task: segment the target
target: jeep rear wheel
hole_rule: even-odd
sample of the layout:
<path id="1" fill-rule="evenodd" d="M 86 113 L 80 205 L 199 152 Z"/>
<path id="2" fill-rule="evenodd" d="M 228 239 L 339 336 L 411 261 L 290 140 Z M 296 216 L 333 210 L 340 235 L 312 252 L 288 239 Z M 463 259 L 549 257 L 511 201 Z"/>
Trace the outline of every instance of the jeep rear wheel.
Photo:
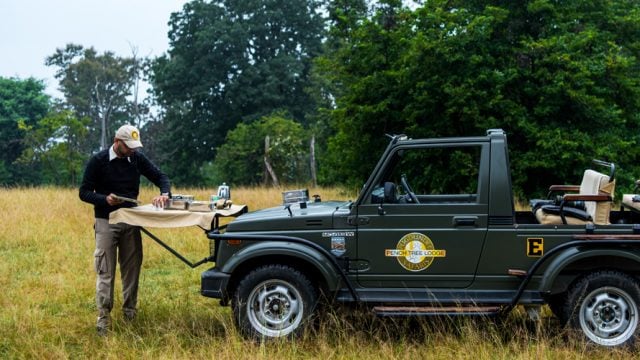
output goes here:
<path id="1" fill-rule="evenodd" d="M 591 274 L 580 281 L 570 290 L 565 308 L 565 315 L 572 327 L 582 332 L 585 337 L 599 345 L 608 346 L 632 345 L 637 335 L 639 317 L 638 310 L 638 304 L 640 304 L 640 289 L 637 282 L 631 277 L 622 273 L 611 271 L 604 271 Z"/>
<path id="2" fill-rule="evenodd" d="M 273 338 L 300 335 L 312 314 L 315 308 L 317 301 L 316 291 L 306 276 L 294 268 L 283 265 L 266 265 L 250 272 L 245 278 L 241 280 L 234 297 L 233 304 L 234 317 L 241 332 L 245 337 L 256 339 Z"/>

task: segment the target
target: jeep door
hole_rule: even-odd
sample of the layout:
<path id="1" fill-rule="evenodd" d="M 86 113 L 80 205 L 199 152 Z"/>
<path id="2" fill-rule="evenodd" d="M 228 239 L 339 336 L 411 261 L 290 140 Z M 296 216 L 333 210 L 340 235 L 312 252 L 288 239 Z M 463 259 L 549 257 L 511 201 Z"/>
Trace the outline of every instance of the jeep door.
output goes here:
<path id="1" fill-rule="evenodd" d="M 357 254 L 359 262 L 358 281 L 363 287 L 467 287 L 473 282 L 486 233 L 488 220 L 489 142 L 482 139 L 460 143 L 407 141 L 397 146 L 380 166 L 376 177 L 360 199 L 357 208 Z"/>

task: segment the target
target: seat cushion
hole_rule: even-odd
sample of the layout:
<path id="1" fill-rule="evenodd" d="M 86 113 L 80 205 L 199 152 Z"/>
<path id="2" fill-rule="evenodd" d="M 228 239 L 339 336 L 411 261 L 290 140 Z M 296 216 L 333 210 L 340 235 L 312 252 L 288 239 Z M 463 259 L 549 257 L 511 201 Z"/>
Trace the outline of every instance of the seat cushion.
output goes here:
<path id="1" fill-rule="evenodd" d="M 535 210 L 534 214 L 537 220 L 540 224 L 549 225 L 556 225 L 563 224 L 561 216 L 559 214 L 559 206 L 557 206 L 557 212 L 552 209 L 546 209 L 552 211 L 545 211 L 543 206 Z M 592 222 L 588 214 L 584 210 L 566 207 L 562 209 L 565 211 L 565 217 L 567 224 L 572 225 L 583 225 Z M 570 214 L 566 211 L 570 209 L 569 211 L 576 210 L 580 212 L 580 218 L 568 215 Z"/>
<path id="2" fill-rule="evenodd" d="M 598 195 L 603 187 L 609 184 L 609 176 L 603 174 L 593 170 L 587 169 L 584 173 L 580 188 L 579 195 Z M 601 218 L 603 216 L 596 216 L 596 212 L 598 204 L 595 202 L 588 201 L 590 202 L 585 202 L 586 211 L 592 216 L 592 218 L 596 219 L 596 223 L 606 222 L 606 220 Z"/>
<path id="3" fill-rule="evenodd" d="M 587 221 L 591 221 L 592 217 L 584 210 L 582 209 L 565 206 L 563 209 L 564 215 L 576 218 L 582 220 Z M 541 205 L 541 210 L 549 214 L 554 215 L 560 215 L 560 206 L 556 205 Z"/>

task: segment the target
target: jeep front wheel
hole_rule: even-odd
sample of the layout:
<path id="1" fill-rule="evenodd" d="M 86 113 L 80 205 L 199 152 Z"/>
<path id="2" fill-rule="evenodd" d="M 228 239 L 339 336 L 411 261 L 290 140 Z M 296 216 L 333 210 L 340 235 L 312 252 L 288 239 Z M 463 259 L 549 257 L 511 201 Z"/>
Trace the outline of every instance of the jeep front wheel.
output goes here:
<path id="1" fill-rule="evenodd" d="M 638 310 L 638 304 L 640 304 L 640 289 L 637 282 L 631 277 L 622 273 L 611 271 L 602 271 L 587 276 L 577 283 L 570 291 L 565 308 L 565 315 L 572 327 L 580 331 L 590 340 L 600 345 L 609 346 L 629 345 L 633 343 L 637 334 L 639 317 Z"/>
<path id="2" fill-rule="evenodd" d="M 246 337 L 255 339 L 274 338 L 300 335 L 313 312 L 317 302 L 316 292 L 307 277 L 297 270 L 289 266 L 273 264 L 260 267 L 252 271 L 241 280 L 235 293 L 232 304 L 235 321 L 242 334 Z"/>

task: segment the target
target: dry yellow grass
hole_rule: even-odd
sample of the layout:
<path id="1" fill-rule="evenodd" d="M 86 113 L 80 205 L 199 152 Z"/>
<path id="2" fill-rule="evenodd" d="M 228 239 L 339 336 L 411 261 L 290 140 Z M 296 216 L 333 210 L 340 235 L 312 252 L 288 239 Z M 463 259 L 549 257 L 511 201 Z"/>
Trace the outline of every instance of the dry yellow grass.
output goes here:
<path id="1" fill-rule="evenodd" d="M 243 340 L 235 330 L 229 308 L 219 306 L 217 301 L 199 295 L 200 274 L 207 266 L 191 269 L 145 237 L 145 256 L 140 287 L 140 315 L 133 324 L 124 323 L 119 310 L 121 293 L 117 284 L 113 331 L 104 339 L 95 334 L 94 274 L 92 268 L 93 239 L 91 206 L 80 201 L 75 189 L 47 188 L 0 189 L 0 350 L 0 358 L 31 359 L 101 358 L 114 359 L 304 359 L 538 359 L 629 358 L 634 354 L 623 350 L 609 350 L 566 341 L 556 322 L 548 316 L 536 327 L 517 312 L 501 323 L 488 320 L 383 320 L 341 309 L 322 311 L 318 331 L 297 341 L 279 341 L 263 344 Z M 195 229 L 152 230 L 193 262 L 208 255 L 208 242 L 202 231 Z M 246 203 L 253 209 L 279 205 L 281 201 L 281 189 L 242 188 L 231 190 L 235 203 Z M 310 194 L 319 193 L 325 199 L 348 199 L 356 196 L 336 189 L 312 189 Z M 176 189 L 176 193 L 194 194 L 197 199 L 207 199 L 214 189 Z M 140 199 L 149 201 L 155 192 L 154 188 L 144 188 Z"/>

